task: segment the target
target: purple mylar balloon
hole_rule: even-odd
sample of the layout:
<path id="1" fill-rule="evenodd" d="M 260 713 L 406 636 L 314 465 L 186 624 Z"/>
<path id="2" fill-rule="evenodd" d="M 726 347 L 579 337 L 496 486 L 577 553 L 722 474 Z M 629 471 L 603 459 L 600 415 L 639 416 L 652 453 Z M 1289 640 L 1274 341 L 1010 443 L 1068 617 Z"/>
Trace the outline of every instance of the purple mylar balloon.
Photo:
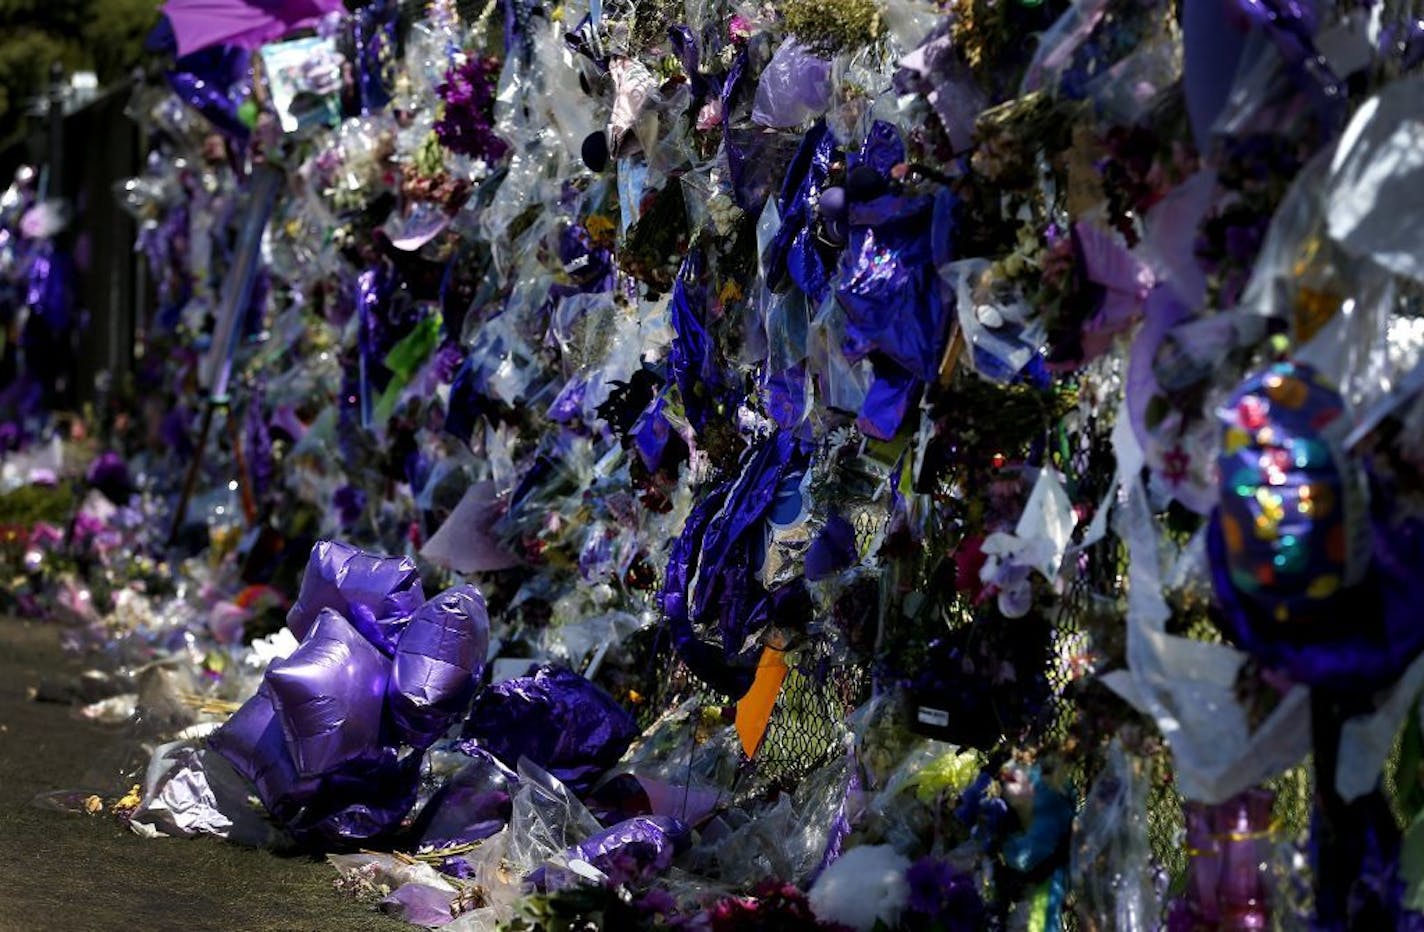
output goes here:
<path id="1" fill-rule="evenodd" d="M 404 818 L 417 800 L 422 754 L 413 753 L 401 758 L 393 748 L 385 747 L 378 750 L 373 757 L 363 758 L 337 768 L 322 779 L 318 790 L 305 799 L 303 810 L 285 826 L 297 841 L 316 848 L 348 848 L 391 833 L 400 827 Z"/>
<path id="2" fill-rule="evenodd" d="M 415 562 L 409 557 L 383 556 L 364 552 L 341 542 L 320 540 L 312 550 L 297 599 L 288 615 L 287 624 L 299 640 L 304 639 L 323 608 L 331 608 L 341 613 L 373 644 L 388 656 L 394 652 L 396 640 L 410 616 L 425 601 Z"/>
<path id="3" fill-rule="evenodd" d="M 489 621 L 484 599 L 475 586 L 463 585 L 448 589 L 419 608 L 398 638 L 388 690 L 388 712 L 397 734 L 409 745 L 422 749 L 429 746 L 463 715 L 484 669 L 489 639 Z"/>
<path id="4" fill-rule="evenodd" d="M 379 744 L 382 711 L 391 663 L 337 612 L 324 608 L 302 644 L 289 658 L 271 664 L 265 680 L 297 772 L 303 776 L 319 776 L 376 750 Z"/>
<path id="5" fill-rule="evenodd" d="M 495 834 L 509 822 L 512 814 L 512 797 L 518 783 L 518 777 L 491 755 L 476 748 L 465 748 L 472 759 L 438 790 L 417 817 L 412 834 L 419 838 L 419 845 L 443 848 L 480 841 Z"/>
<path id="6" fill-rule="evenodd" d="M 588 863 L 618 882 L 643 879 L 665 872 L 671 865 L 675 856 L 687 848 L 690 842 L 690 830 L 682 822 L 669 816 L 650 815 L 631 818 L 594 835 L 564 852 L 566 860 L 580 860 Z M 538 888 L 544 887 L 546 868 L 540 867 L 527 877 L 526 882 Z"/>
<path id="7" fill-rule="evenodd" d="M 226 759 L 257 791 L 258 796 L 269 813 L 282 824 L 298 815 L 305 799 L 317 791 L 319 780 L 304 779 L 299 775 L 287 749 L 285 736 L 278 722 L 268 686 L 264 683 L 225 724 L 210 736 L 208 746 Z"/>
<path id="8" fill-rule="evenodd" d="M 530 675 L 499 683 L 478 694 L 462 734 L 471 741 L 461 747 L 477 747 L 492 754 L 508 766 L 517 766 L 520 757 L 527 757 L 576 792 L 587 791 L 601 774 L 619 760 L 639 731 L 635 721 L 612 697 L 584 677 L 566 668 L 543 666 Z"/>

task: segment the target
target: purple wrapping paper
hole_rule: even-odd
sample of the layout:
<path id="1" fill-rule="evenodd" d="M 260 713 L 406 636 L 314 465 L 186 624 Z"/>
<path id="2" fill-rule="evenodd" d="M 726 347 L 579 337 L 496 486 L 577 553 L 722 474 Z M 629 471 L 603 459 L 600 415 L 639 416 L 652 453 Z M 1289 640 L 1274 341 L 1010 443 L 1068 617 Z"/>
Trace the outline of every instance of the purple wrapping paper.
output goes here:
<path id="1" fill-rule="evenodd" d="M 394 652 L 396 641 L 407 620 L 425 600 L 414 561 L 407 557 L 393 557 L 370 554 L 336 541 L 319 541 L 312 550 L 297 599 L 288 615 L 287 625 L 299 639 L 304 639 L 322 609 L 331 608 L 341 613 L 373 644 L 388 656 Z"/>
<path id="2" fill-rule="evenodd" d="M 170 87 L 181 100 L 206 118 L 219 130 L 239 139 L 245 139 L 250 132 L 238 114 L 239 105 L 247 90 L 245 86 L 249 72 L 250 51 L 236 46 L 214 46 L 180 58 L 166 75 Z"/>
<path id="3" fill-rule="evenodd" d="M 337 612 L 324 608 L 302 644 L 289 658 L 272 663 L 265 680 L 296 770 L 303 777 L 318 776 L 368 753 L 378 746 L 384 697 L 390 672 L 390 663 Z"/>
<path id="4" fill-rule="evenodd" d="M 831 275 L 819 247 L 815 229 L 816 212 L 811 204 L 811 191 L 822 189 L 830 174 L 830 168 L 838 152 L 835 140 L 823 122 L 818 122 L 804 137 L 786 173 L 777 204 L 782 221 L 764 255 L 767 282 L 776 290 L 781 290 L 789 278 L 815 306 L 824 299 L 829 287 Z"/>
<path id="5" fill-rule="evenodd" d="M 601 774 L 619 760 L 638 733 L 636 722 L 612 697 L 584 677 L 565 668 L 542 666 L 531 675 L 502 682 L 482 691 L 476 698 L 462 735 L 469 740 L 460 745 L 468 754 L 473 747 L 487 751 L 512 769 L 525 756 L 578 793 L 586 792 Z"/>
<path id="6" fill-rule="evenodd" d="M 863 203 L 853 203 L 849 209 L 850 241 L 842 260 L 842 277 L 835 293 L 847 316 L 844 352 L 852 362 L 876 351 L 924 381 L 936 378 L 949 328 L 949 317 L 935 265 L 948 261 L 956 201 L 948 192 L 934 197 L 883 194 Z M 904 150 L 892 126 L 877 121 L 854 164 L 871 166 L 884 177 L 904 156 Z"/>
<path id="7" fill-rule="evenodd" d="M 404 922 L 430 927 L 437 927 L 453 921 L 452 904 L 456 892 L 419 883 L 406 883 L 377 903 L 384 913 Z"/>
<path id="8" fill-rule="evenodd" d="M 418 608 L 398 639 L 388 689 L 388 713 L 394 729 L 403 741 L 420 749 L 428 747 L 456 722 L 468 706 L 484 667 L 489 641 L 489 619 L 483 597 L 474 586 L 462 585 L 447 590 Z"/>
<path id="9" fill-rule="evenodd" d="M 690 845 L 690 829 L 679 820 L 668 816 L 649 815 L 631 818 L 594 835 L 564 852 L 565 859 L 584 861 L 606 874 L 615 882 L 645 879 L 664 872 L 671 866 L 674 858 Z M 541 867 L 526 877 L 526 882 L 537 888 L 544 887 L 546 869 Z"/>

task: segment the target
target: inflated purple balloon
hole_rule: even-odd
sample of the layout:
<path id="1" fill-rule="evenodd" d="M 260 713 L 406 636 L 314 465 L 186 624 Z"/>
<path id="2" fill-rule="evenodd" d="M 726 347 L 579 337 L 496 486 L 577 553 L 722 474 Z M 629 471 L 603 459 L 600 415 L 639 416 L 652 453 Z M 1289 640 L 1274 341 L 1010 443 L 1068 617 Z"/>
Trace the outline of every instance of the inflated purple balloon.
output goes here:
<path id="1" fill-rule="evenodd" d="M 645 879 L 667 871 L 676 855 L 687 848 L 690 842 L 690 830 L 682 822 L 669 816 L 651 815 L 631 818 L 594 835 L 564 852 L 564 859 L 585 861 L 617 882 Z M 546 869 L 541 867 L 530 874 L 525 880 L 537 888 L 544 887 Z"/>
<path id="2" fill-rule="evenodd" d="M 293 761 L 300 776 L 320 776 L 345 763 L 372 754 L 379 746 L 381 716 L 391 663 L 336 611 L 324 608 L 302 644 L 290 657 L 273 663 L 266 673 L 266 683 Z"/>
<path id="3" fill-rule="evenodd" d="M 498 833 L 509 821 L 512 814 L 512 798 L 518 783 L 518 777 L 491 755 L 471 747 L 467 752 L 473 758 L 436 792 L 417 817 L 412 832 L 422 847 L 445 848 L 479 841 Z"/>
<path id="4" fill-rule="evenodd" d="M 509 767 L 516 767 L 520 758 L 525 756 L 576 792 L 587 791 L 601 774 L 620 759 L 638 733 L 636 722 L 612 697 L 584 677 L 563 667 L 543 666 L 530 675 L 499 683 L 478 694 L 462 734 L 470 740 L 461 747 L 477 747 L 491 753 Z"/>
<path id="5" fill-rule="evenodd" d="M 398 636 L 411 615 L 425 601 L 415 562 L 409 557 L 384 556 L 365 552 L 338 541 L 319 541 L 311 552 L 298 596 L 288 615 L 287 624 L 300 641 L 304 639 L 323 608 L 331 608 L 341 613 L 373 644 L 388 656 L 393 653 Z"/>
<path id="6" fill-rule="evenodd" d="M 323 777 L 318 791 L 305 798 L 302 812 L 285 823 L 286 830 L 299 842 L 313 848 L 350 848 L 393 833 L 399 829 L 417 799 L 423 754 L 414 753 L 401 757 L 393 748 L 383 747 L 373 755 L 345 764 Z"/>
<path id="7" fill-rule="evenodd" d="M 426 748 L 449 729 L 465 712 L 483 672 L 489 641 L 489 621 L 484 599 L 476 587 L 463 584 L 446 590 L 419 608 L 402 631 L 396 647 L 388 690 L 388 713 L 396 734 L 405 742 L 417 748 Z"/>
<path id="8" fill-rule="evenodd" d="M 285 822 L 298 814 L 306 798 L 317 790 L 318 780 L 302 778 L 298 773 L 287 748 L 284 732 L 278 722 L 268 686 L 264 683 L 225 724 L 209 737 L 207 745 L 228 761 L 254 787 L 265 808 L 280 822 Z"/>

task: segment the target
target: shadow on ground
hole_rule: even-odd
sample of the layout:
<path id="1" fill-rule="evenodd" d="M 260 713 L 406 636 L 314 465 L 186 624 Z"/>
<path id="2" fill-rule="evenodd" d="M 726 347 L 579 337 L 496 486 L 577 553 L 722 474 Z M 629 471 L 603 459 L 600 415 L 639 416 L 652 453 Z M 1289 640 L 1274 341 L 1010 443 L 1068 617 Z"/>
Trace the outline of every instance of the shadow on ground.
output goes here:
<path id="1" fill-rule="evenodd" d="M 57 628 L 46 623 L 0 619 L 0 847 L 5 863 L 0 872 L 0 931 L 65 930 L 69 932 L 200 932 L 204 930 L 288 930 L 292 932 L 398 932 L 414 928 L 380 915 L 332 890 L 333 870 L 320 859 L 278 856 L 209 839 L 141 839 L 108 815 L 86 816 L 43 810 L 32 803 L 37 794 L 80 786 L 93 775 L 94 764 L 113 753 L 114 734 L 74 718 L 69 704 L 30 700 L 28 690 L 79 671 L 59 649 Z"/>

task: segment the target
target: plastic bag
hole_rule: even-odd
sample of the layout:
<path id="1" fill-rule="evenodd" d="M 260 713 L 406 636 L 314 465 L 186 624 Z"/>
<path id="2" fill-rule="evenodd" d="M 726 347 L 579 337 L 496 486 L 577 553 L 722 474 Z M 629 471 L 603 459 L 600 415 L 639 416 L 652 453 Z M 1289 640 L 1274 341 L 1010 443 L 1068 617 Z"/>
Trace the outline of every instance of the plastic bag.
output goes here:
<path id="1" fill-rule="evenodd" d="M 527 759 L 520 759 L 518 768 L 519 788 L 514 797 L 508 839 L 507 859 L 521 876 L 528 874 L 551 857 L 600 831 L 601 826 L 585 806 L 554 776 Z"/>
<path id="2" fill-rule="evenodd" d="M 1118 739 L 1112 740 L 1106 764 L 1095 780 L 1083 810 L 1079 813 L 1072 837 L 1071 878 L 1080 898 L 1080 911 L 1086 913 L 1093 926 L 1129 932 L 1147 932 L 1156 928 L 1161 909 L 1152 877 L 1152 862 L 1147 823 L 1148 786 L 1141 762 L 1131 760 Z"/>

